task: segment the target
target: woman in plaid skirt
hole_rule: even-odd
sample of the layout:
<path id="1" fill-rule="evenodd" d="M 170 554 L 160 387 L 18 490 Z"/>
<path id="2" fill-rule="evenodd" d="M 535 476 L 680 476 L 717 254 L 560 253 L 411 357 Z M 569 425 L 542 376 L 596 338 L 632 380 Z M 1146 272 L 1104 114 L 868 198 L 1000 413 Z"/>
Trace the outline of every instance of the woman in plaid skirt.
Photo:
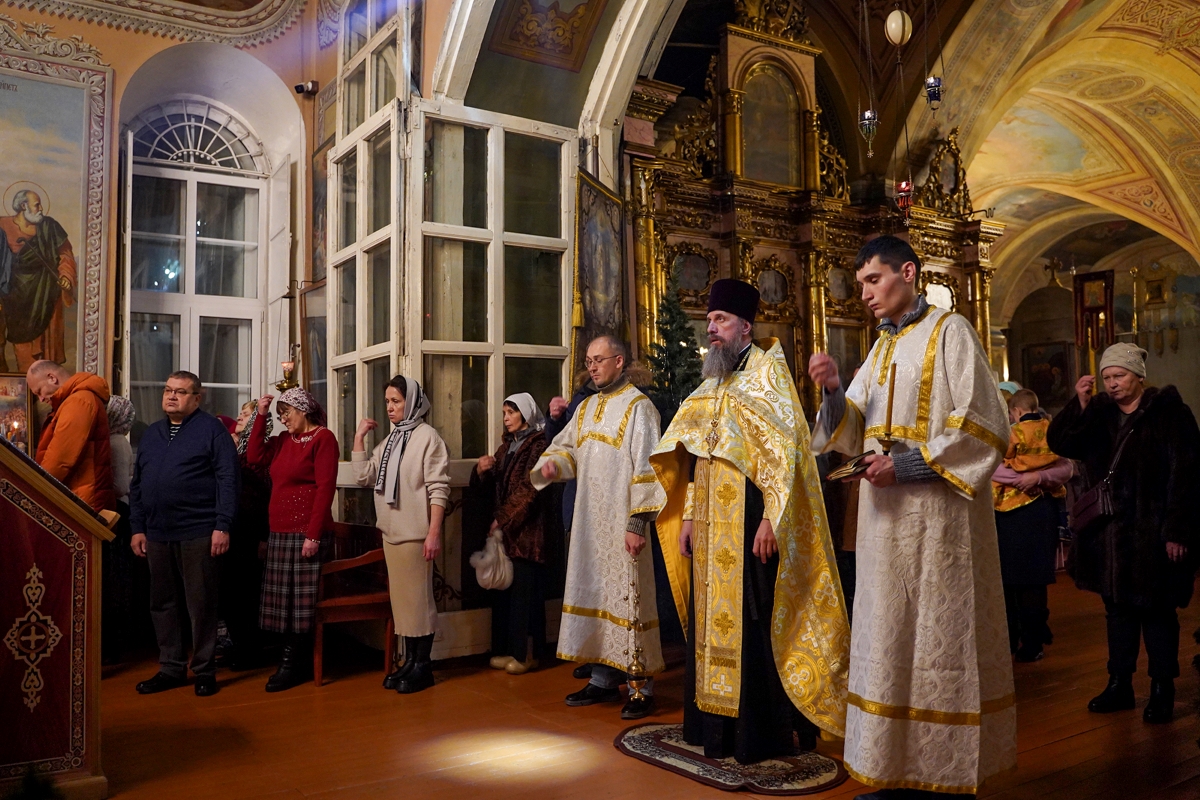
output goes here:
<path id="1" fill-rule="evenodd" d="M 265 686 L 268 692 L 282 691 L 309 679 L 311 666 L 309 636 L 314 624 L 316 599 L 321 563 L 328 550 L 332 521 L 331 508 L 336 490 L 339 448 L 336 438 L 325 426 L 326 414 L 314 397 L 302 388 L 293 388 L 282 393 L 276 408 L 285 431 L 271 439 L 266 437 L 266 421 L 273 396 L 265 395 L 258 402 L 258 411 L 245 457 L 250 466 L 269 467 L 272 487 L 269 509 L 270 529 L 259 619 L 261 630 L 282 633 L 286 639 L 280 664 Z"/>

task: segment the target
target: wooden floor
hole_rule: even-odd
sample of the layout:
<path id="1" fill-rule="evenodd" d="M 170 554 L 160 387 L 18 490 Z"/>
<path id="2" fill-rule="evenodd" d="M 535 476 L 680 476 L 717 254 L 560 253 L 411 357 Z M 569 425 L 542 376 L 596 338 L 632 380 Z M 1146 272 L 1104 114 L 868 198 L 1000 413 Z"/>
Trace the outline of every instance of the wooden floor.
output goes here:
<path id="1" fill-rule="evenodd" d="M 562 697 L 580 687 L 567 664 L 516 677 L 487 669 L 481 659 L 439 671 L 437 687 L 410 697 L 381 689 L 381 674 L 346 646 L 322 689 L 308 685 L 270 696 L 262 688 L 269 671 L 219 674 L 221 693 L 202 700 L 188 688 L 142 698 L 133 685 L 154 672 L 153 661 L 107 668 L 103 689 L 103 765 L 115 798 L 467 798 L 547 800 L 551 798 L 626 798 L 642 800 L 731 796 L 619 754 L 611 742 L 624 727 L 615 705 L 568 709 Z M 987 786 L 981 797 L 1012 799 L 1141 798 L 1200 799 L 1200 752 L 1196 709 L 1197 675 L 1190 662 L 1198 649 L 1190 635 L 1200 622 L 1196 605 L 1184 612 L 1176 722 L 1166 726 L 1146 726 L 1139 711 L 1093 716 L 1084 706 L 1106 681 L 1103 612 L 1098 597 L 1077 591 L 1063 579 L 1051 589 L 1052 626 L 1056 639 L 1041 663 L 1017 665 L 1019 770 Z M 657 720 L 681 720 L 681 669 L 659 679 Z M 850 780 L 821 798 L 851 798 L 863 789 Z M 1135 685 L 1142 706 L 1148 693 L 1144 654 Z M 840 746 L 821 744 L 824 751 L 840 755 Z"/>

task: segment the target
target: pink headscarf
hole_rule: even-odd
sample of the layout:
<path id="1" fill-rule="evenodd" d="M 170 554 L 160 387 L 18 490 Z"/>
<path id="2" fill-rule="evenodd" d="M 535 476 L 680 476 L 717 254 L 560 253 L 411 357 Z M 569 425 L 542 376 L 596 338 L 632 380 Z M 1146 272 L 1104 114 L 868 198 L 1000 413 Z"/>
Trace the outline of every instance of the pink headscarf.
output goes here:
<path id="1" fill-rule="evenodd" d="M 326 426 L 327 418 L 325 411 L 313 395 L 301 387 L 296 387 L 287 390 L 280 395 L 277 402 L 288 405 L 306 415 L 315 425 Z"/>

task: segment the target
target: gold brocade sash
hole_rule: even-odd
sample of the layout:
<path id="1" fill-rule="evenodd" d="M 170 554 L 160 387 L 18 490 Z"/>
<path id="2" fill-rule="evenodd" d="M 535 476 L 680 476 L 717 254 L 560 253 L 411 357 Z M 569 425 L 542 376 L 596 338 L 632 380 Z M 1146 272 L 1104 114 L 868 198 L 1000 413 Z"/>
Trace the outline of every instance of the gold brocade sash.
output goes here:
<path id="1" fill-rule="evenodd" d="M 693 552 L 696 667 L 696 704 L 701 711 L 732 717 L 738 716 L 741 682 L 742 628 L 745 478 L 734 466 L 720 459 L 697 459 L 695 470 Z"/>

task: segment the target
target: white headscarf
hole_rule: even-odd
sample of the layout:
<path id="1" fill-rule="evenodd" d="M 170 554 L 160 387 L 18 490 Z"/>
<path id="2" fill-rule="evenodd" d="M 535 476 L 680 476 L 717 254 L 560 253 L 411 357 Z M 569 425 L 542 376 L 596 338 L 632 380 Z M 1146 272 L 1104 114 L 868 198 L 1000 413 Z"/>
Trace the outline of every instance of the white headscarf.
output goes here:
<path id="1" fill-rule="evenodd" d="M 405 398 L 405 418 L 400 422 L 395 424 L 387 440 L 382 453 L 375 487 L 375 491 L 385 496 L 390 507 L 399 505 L 399 489 L 398 472 L 412 431 L 420 425 L 432 406 L 429 399 L 418 382 L 405 376 L 406 385 Z"/>
<path id="2" fill-rule="evenodd" d="M 534 430 L 543 430 L 545 426 L 545 419 L 534 399 L 530 394 L 523 392 L 511 395 L 505 399 L 504 403 L 510 403 L 518 409 L 524 418 L 525 422 Z"/>

